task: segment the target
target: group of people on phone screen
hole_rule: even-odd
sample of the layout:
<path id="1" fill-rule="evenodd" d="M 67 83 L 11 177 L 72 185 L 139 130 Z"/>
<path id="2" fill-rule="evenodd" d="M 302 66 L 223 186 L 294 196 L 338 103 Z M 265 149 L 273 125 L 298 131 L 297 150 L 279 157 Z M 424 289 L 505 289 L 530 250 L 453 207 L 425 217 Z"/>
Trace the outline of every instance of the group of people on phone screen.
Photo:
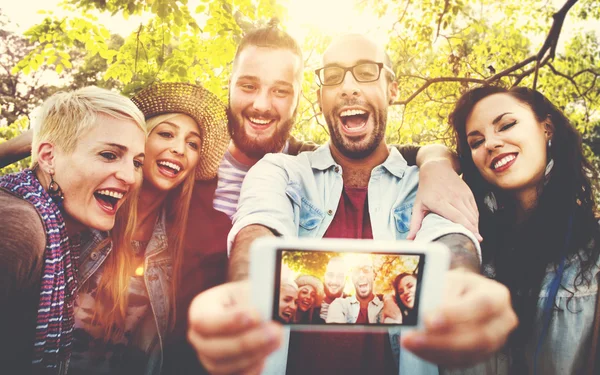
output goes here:
<path id="1" fill-rule="evenodd" d="M 385 295 L 375 290 L 376 271 L 374 267 L 372 256 L 365 254 L 354 259 L 353 265 L 349 267 L 343 256 L 333 256 L 328 261 L 324 275 L 320 278 L 311 274 L 300 274 L 294 280 L 287 275 L 282 277 L 279 285 L 278 320 L 283 323 L 314 324 L 336 323 L 341 324 L 395 324 L 416 325 L 417 309 L 415 305 L 417 294 L 417 276 L 412 272 L 403 272 L 395 275 L 390 283 L 393 288 L 393 293 Z M 352 287 L 348 294 L 346 282 L 350 278 Z"/>

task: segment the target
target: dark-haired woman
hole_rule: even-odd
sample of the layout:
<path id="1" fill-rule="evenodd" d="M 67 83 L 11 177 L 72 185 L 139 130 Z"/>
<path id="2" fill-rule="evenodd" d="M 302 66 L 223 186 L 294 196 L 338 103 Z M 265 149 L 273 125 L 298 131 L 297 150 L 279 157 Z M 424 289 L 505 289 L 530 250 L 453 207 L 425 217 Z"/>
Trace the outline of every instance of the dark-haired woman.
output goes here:
<path id="1" fill-rule="evenodd" d="M 399 309 L 400 314 L 396 315 L 396 319 L 389 317 L 385 318 L 384 323 L 394 323 L 408 325 L 415 325 L 417 321 L 417 316 L 415 306 L 415 297 L 417 284 L 417 280 L 414 274 L 405 272 L 396 276 L 393 281 L 394 293 L 395 293 L 394 300 Z"/>
<path id="2" fill-rule="evenodd" d="M 579 374 L 584 370 L 590 353 L 599 275 L 599 225 L 596 217 L 593 184 L 598 176 L 583 155 L 580 136 L 562 113 L 539 92 L 525 88 L 506 89 L 490 86 L 472 89 L 461 97 L 449 119 L 455 133 L 465 180 L 474 192 L 480 211 L 480 230 L 484 239 L 482 246 L 485 274 L 507 285 L 511 292 L 513 305 L 521 323 L 510 339 L 505 352 L 497 355 L 489 362 L 472 369 L 473 373 L 516 374 Z"/>

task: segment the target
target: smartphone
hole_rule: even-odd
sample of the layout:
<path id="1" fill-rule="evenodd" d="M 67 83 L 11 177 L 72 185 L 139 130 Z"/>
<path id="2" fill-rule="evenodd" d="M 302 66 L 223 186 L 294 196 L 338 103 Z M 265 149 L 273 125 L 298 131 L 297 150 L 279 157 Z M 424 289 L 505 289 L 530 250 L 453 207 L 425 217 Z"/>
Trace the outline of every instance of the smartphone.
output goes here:
<path id="1" fill-rule="evenodd" d="M 445 274 L 449 268 L 450 258 L 449 250 L 442 244 L 405 241 L 356 240 L 352 239 L 297 239 L 270 237 L 257 239 L 252 245 L 250 251 L 250 273 L 252 300 L 264 319 L 271 319 L 299 330 L 380 330 L 392 327 L 417 328 L 421 326 L 424 314 L 437 306 L 441 301 Z"/>

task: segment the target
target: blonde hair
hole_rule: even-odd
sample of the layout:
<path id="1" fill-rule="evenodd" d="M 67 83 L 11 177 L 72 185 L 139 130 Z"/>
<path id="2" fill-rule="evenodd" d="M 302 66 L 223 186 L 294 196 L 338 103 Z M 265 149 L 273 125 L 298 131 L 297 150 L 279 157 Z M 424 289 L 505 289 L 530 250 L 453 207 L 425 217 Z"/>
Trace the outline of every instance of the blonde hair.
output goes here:
<path id="1" fill-rule="evenodd" d="M 133 266 L 133 258 L 132 237 L 136 228 L 138 195 L 133 197 L 119 210 L 112 233 L 113 243 L 113 250 L 105 260 L 103 272 L 98 288 L 97 307 L 94 319 L 102 323 L 105 340 L 121 338 L 124 333 L 124 325 L 127 312 L 129 283 Z M 174 328 L 176 314 L 176 292 L 180 282 L 180 272 L 182 261 L 182 256 L 190 203 L 195 182 L 195 171 L 191 171 L 184 181 L 169 192 L 163 204 L 166 215 L 168 248 L 173 264 L 173 274 L 169 297 L 171 308 L 169 316 L 169 330 Z M 152 132 L 156 126 L 180 114 L 170 113 L 148 119 L 146 126 L 148 133 Z M 101 306 L 112 306 L 108 310 Z"/>
<path id="2" fill-rule="evenodd" d="M 176 308 L 176 292 L 180 283 L 181 268 L 183 256 L 182 256 L 187 225 L 189 209 L 195 180 L 195 170 L 192 170 L 181 184 L 169 192 L 162 206 L 166 208 L 167 236 L 168 245 L 173 265 L 173 270 L 172 283 L 170 292 L 171 310 L 169 321 L 169 328 L 171 329 L 175 326 Z M 169 113 L 150 118 L 147 122 L 147 129 L 149 134 L 160 124 L 169 120 L 181 114 L 192 117 L 184 113 Z"/>
<path id="3" fill-rule="evenodd" d="M 51 143 L 65 152 L 69 153 L 74 151 L 78 140 L 95 126 L 102 126 L 97 121 L 98 114 L 104 114 L 122 120 L 132 120 L 146 134 L 144 116 L 131 100 L 115 92 L 93 86 L 89 86 L 70 92 L 60 92 L 53 95 L 44 102 L 37 121 L 33 126 L 32 157 L 32 166 L 37 166 L 38 148 L 39 144 L 43 142 Z"/>

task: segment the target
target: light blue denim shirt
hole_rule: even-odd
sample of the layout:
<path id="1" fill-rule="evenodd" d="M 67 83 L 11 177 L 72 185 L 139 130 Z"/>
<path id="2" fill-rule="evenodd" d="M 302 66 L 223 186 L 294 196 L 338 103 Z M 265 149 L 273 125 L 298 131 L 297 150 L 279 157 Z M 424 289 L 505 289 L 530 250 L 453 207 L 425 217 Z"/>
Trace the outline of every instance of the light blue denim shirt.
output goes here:
<path id="1" fill-rule="evenodd" d="M 342 298 L 337 298 L 330 304 L 327 319 L 327 323 L 347 323 L 352 324 L 356 323 L 360 313 L 360 303 L 354 294 L 353 296 Z M 376 296 L 368 303 L 368 323 L 380 323 L 382 308 L 383 310 L 383 302 Z"/>
<path id="2" fill-rule="evenodd" d="M 590 351 L 595 310 L 598 288 L 596 273 L 600 271 L 600 259 L 596 260 L 596 268 L 587 276 L 591 284 L 584 283 L 576 288 L 575 281 L 579 281 L 577 277 L 581 270 L 579 258 L 573 257 L 566 263 L 560 287 L 555 300 L 555 306 L 547 333 L 539 352 L 537 362 L 537 375 L 559 375 L 582 374 Z M 543 308 L 549 294 L 550 285 L 555 275 L 555 268 L 552 264 L 547 269 L 537 303 L 538 307 L 537 319 L 534 324 L 532 338 L 526 348 L 526 355 L 529 371 L 533 375 L 533 359 L 542 329 L 542 320 Z M 444 374 L 461 375 L 510 375 L 509 358 L 505 351 L 500 351 L 488 360 L 469 369 L 449 371 L 443 371 Z M 587 259 L 586 253 L 580 252 L 581 259 Z M 487 273 L 493 273 L 493 269 L 488 269 Z"/>
<path id="3" fill-rule="evenodd" d="M 156 223 L 150 240 L 145 251 L 144 270 L 144 279 L 151 306 L 152 314 L 147 314 L 146 319 L 142 320 L 133 341 L 149 355 L 145 375 L 159 375 L 161 370 L 163 357 L 163 342 L 168 330 L 168 322 L 171 303 L 169 299 L 172 280 L 172 260 L 168 250 L 168 244 L 166 230 L 165 216 L 163 212 Z M 112 250 L 112 244 L 107 232 L 102 232 L 95 230 L 91 230 L 82 237 L 82 246 L 80 252 L 78 275 L 79 286 L 84 285 L 91 275 L 102 270 L 102 265 Z"/>
<path id="4" fill-rule="evenodd" d="M 282 236 L 297 237 L 322 238 L 334 218 L 343 190 L 342 167 L 335 162 L 330 153 L 329 145 L 325 144 L 314 151 L 292 156 L 280 154 L 268 154 L 249 171 L 243 183 L 237 211 L 233 220 L 233 227 L 228 237 L 229 250 L 237 233 L 248 225 L 259 224 L 269 228 Z M 407 236 L 419 179 L 418 167 L 408 167 L 406 161 L 395 148 L 391 148 L 390 153 L 385 162 L 372 170 L 368 186 L 368 205 L 374 240 L 402 240 Z M 479 244 L 473 234 L 460 225 L 451 222 L 435 214 L 428 214 L 424 220 L 416 238 L 420 241 L 432 241 L 446 234 L 456 233 L 468 236 L 479 249 Z M 400 362 L 400 374 L 438 374 L 438 367 L 420 359 L 399 347 L 399 334 L 397 330 L 389 329 L 392 348 Z M 264 374 L 285 374 L 290 333 L 288 329 L 281 348 L 270 357 L 266 365 Z"/>

